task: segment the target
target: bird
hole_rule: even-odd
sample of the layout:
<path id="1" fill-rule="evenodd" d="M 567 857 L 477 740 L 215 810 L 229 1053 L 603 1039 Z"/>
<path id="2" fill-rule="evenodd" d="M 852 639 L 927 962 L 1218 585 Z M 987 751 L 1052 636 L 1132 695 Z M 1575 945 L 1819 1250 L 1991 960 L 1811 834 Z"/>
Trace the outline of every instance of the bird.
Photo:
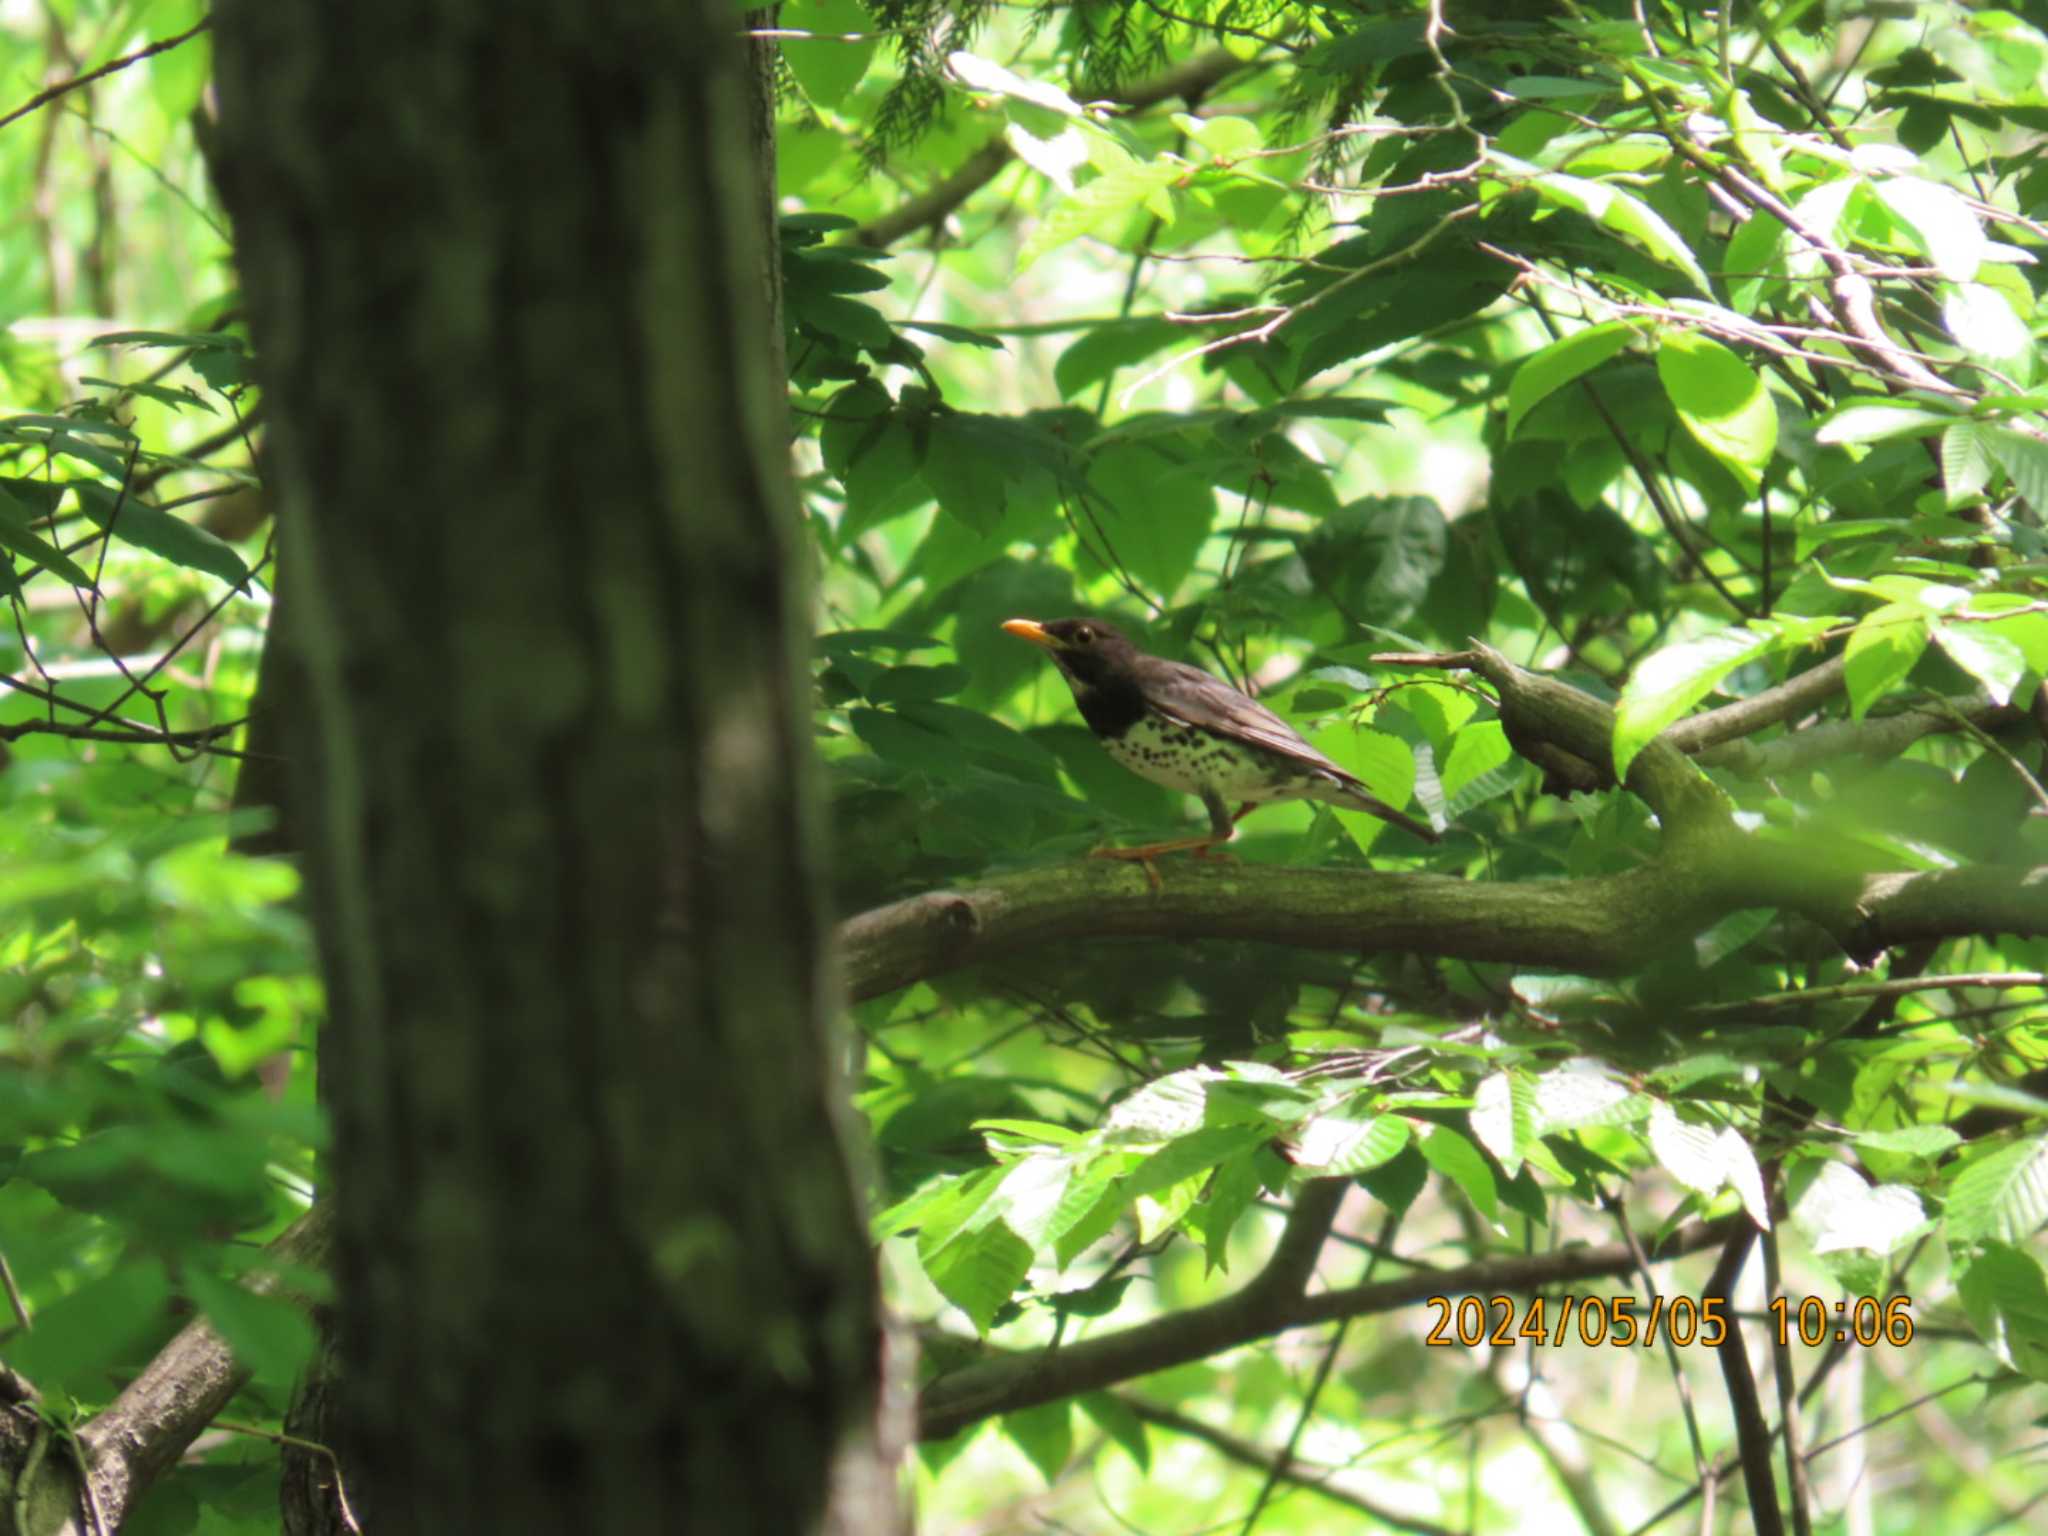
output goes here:
<path id="1" fill-rule="evenodd" d="M 1140 862 L 1157 885 L 1152 859 L 1178 851 L 1209 858 L 1235 835 L 1237 820 L 1263 802 L 1309 799 L 1366 812 L 1433 844 L 1441 834 L 1374 797 L 1358 779 L 1318 751 L 1277 715 L 1233 686 L 1195 667 L 1145 654 L 1113 626 L 1098 619 L 1077 617 L 1043 622 L 1021 618 L 1004 621 L 1000 629 L 1044 649 L 1068 683 L 1084 720 L 1112 758 L 1145 779 L 1199 797 L 1211 821 L 1208 834 L 1127 848 L 1099 848 L 1095 856 Z"/>

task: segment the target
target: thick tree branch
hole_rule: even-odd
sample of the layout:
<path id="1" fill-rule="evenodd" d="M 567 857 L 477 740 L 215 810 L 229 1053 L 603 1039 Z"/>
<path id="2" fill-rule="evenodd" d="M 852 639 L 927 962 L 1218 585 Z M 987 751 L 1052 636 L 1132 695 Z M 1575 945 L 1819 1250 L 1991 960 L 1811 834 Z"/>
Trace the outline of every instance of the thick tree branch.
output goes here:
<path id="1" fill-rule="evenodd" d="M 100 1531 L 117 1530 L 140 1495 L 175 1461 L 245 1383 L 249 1373 L 212 1325 L 201 1317 L 183 1328 L 108 1407 L 77 1431 L 88 1472 L 91 1499 Z M 87 1536 L 95 1526 L 80 1504 L 68 1455 L 45 1454 L 38 1483 L 28 1491 L 29 1506 L 36 1514 L 34 1529 L 49 1536 Z M 331 1215 L 318 1205 L 271 1242 L 267 1251 L 282 1269 L 312 1269 L 324 1266 L 331 1239 Z M 249 1287 L 262 1293 L 281 1289 L 280 1275 L 274 1270 L 258 1277 Z"/>
<path id="2" fill-rule="evenodd" d="M 1626 1244 L 1612 1244 L 1476 1263 L 1449 1270 L 1424 1270 L 1395 1279 L 1289 1298 L 1260 1277 L 1239 1292 L 1209 1304 L 1054 1349 L 984 1359 L 936 1379 L 925 1387 L 919 1406 L 921 1439 L 943 1439 L 984 1418 L 1098 1389 L 1298 1327 L 1391 1311 L 1439 1294 L 1513 1294 L 1629 1272 L 1636 1260 Z M 1654 1259 L 1668 1259 L 1722 1242 L 1742 1217 L 1680 1227 L 1651 1251 Z"/>
<path id="3" fill-rule="evenodd" d="M 1840 692 L 1845 685 L 1846 657 L 1838 655 L 1754 696 L 1678 721 L 1664 733 L 1666 739 L 1689 755 L 1805 715 Z"/>
<path id="4" fill-rule="evenodd" d="M 2048 934 L 2048 867 L 1983 866 L 1935 871 L 1862 873 L 1784 843 L 1733 831 L 1691 859 L 1586 879 L 1481 883 L 1441 876 L 1164 861 L 1157 892 L 1138 869 L 1096 861 L 1075 861 L 998 876 L 973 886 L 913 897 L 852 917 L 840 927 L 840 959 L 848 993 L 858 1001 L 973 964 L 1062 944 L 1127 939 L 1239 939 L 1348 953 L 1407 952 L 1609 975 L 1635 970 L 1736 909 L 1774 906 L 1798 913 L 1833 934 L 1849 953 L 1861 956 L 1909 941 L 1975 934 Z"/>
<path id="5" fill-rule="evenodd" d="M 1964 730 L 1972 725 L 1991 730 L 2021 717 L 2022 711 L 1980 695 L 1954 699 L 1944 708 L 1910 708 L 1894 714 L 1851 720 L 1827 721 L 1762 744 L 1731 739 L 1701 754 L 1701 762 L 1751 778 L 1798 773 L 1820 764 L 1852 757 L 1871 764 L 1890 761 L 1924 736 Z"/>

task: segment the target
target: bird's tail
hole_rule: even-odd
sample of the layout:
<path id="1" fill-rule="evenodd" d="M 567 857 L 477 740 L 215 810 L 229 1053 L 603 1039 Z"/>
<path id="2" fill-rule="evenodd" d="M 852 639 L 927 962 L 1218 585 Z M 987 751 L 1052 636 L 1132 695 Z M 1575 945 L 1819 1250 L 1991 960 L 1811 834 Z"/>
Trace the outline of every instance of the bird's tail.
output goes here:
<path id="1" fill-rule="evenodd" d="M 1428 825 L 1396 810 L 1364 791 L 1346 786 L 1330 786 L 1328 792 L 1318 797 L 1330 803 L 1365 812 L 1399 827 L 1425 842 L 1435 843 L 1441 840 L 1441 833 Z"/>

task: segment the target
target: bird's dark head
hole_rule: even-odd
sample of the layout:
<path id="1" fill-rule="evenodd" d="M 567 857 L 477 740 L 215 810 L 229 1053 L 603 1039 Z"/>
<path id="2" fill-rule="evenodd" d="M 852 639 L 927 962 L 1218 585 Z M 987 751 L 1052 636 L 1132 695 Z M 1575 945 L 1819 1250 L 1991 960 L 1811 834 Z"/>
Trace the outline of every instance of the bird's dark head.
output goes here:
<path id="1" fill-rule="evenodd" d="M 1078 690 L 1099 686 L 1108 678 L 1128 671 L 1140 653 L 1116 628 L 1094 618 L 1072 618 L 1042 622 L 1017 618 L 1002 623 L 1002 630 L 1043 648 Z"/>

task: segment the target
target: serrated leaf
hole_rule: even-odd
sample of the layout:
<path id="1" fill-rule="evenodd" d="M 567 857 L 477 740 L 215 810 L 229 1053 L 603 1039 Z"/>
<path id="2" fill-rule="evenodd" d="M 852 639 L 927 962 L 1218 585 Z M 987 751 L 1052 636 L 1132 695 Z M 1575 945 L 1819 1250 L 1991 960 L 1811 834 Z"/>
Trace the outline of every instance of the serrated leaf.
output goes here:
<path id="1" fill-rule="evenodd" d="M 1198 1215 L 1198 1227 L 1204 1250 L 1207 1271 L 1226 1269 L 1230 1236 L 1243 1215 L 1256 1201 L 1265 1181 L 1261 1165 L 1264 1160 L 1274 1158 L 1274 1153 L 1262 1149 L 1250 1157 L 1233 1160 L 1218 1167 L 1210 1182 L 1207 1197 Z"/>
<path id="2" fill-rule="evenodd" d="M 1032 1248 L 999 1221 L 959 1236 L 928 1257 L 920 1248 L 920 1261 L 936 1290 L 971 1319 L 979 1333 L 987 1333 L 1001 1307 L 1007 1303 L 1029 1273 L 1033 1257 Z"/>
<path id="3" fill-rule="evenodd" d="M 1420 1144 L 1422 1155 L 1429 1165 L 1459 1187 L 1477 1210 L 1490 1222 L 1497 1220 L 1499 1198 L 1496 1178 L 1485 1157 L 1471 1140 L 1448 1127 L 1438 1126 Z"/>
<path id="4" fill-rule="evenodd" d="M 1772 1224 L 1761 1173 L 1750 1146 L 1732 1126 L 1722 1130 L 1718 1139 L 1720 1159 L 1728 1183 L 1733 1186 L 1745 1209 L 1759 1229 L 1768 1231 Z"/>
<path id="5" fill-rule="evenodd" d="M 1647 1126 L 1647 1140 L 1660 1165 L 1681 1185 L 1703 1195 L 1716 1194 L 1726 1181 L 1723 1147 L 1716 1129 L 1683 1121 L 1667 1102 L 1659 1101 L 1653 1106 Z"/>
<path id="6" fill-rule="evenodd" d="M 1701 334 L 1672 331 L 1665 336 L 1657 352 L 1657 372 L 1679 417 L 1696 440 L 1733 473 L 1749 495 L 1755 494 L 1776 447 L 1778 419 L 1776 410 L 1758 375 L 1729 348 Z"/>
<path id="7" fill-rule="evenodd" d="M 1974 1329 L 2003 1361 L 2037 1381 L 2048 1381 L 2048 1277 L 2032 1254 L 2003 1243 L 1989 1242 L 1971 1258 L 1957 1281 L 1957 1294 Z"/>
<path id="8" fill-rule="evenodd" d="M 2048 512 L 2048 444 L 2034 437 L 2009 428 L 1985 429 L 1983 439 L 1985 448 L 2010 477 L 2014 487 L 2037 513 Z"/>
<path id="9" fill-rule="evenodd" d="M 1511 1178 L 1519 1170 L 1526 1149 L 1535 1138 L 1534 1090 L 1526 1074 L 1501 1070 L 1482 1080 L 1475 1089 L 1469 1120 L 1476 1138 L 1491 1152 Z"/>
<path id="10" fill-rule="evenodd" d="M 1859 444 L 1910 436 L 1924 436 L 1953 426 L 1958 419 L 1954 412 L 1932 409 L 1906 402 L 1858 396 L 1849 400 L 1821 420 L 1814 429 L 1815 441 L 1827 445 Z"/>
<path id="11" fill-rule="evenodd" d="M 1943 300 L 1943 321 L 1952 338 L 1969 354 L 1998 366 L 2012 366 L 2032 351 L 2033 339 L 2002 293 L 1983 284 L 1962 284 Z"/>
<path id="12" fill-rule="evenodd" d="M 1185 175 L 1185 167 L 1169 162 L 1135 162 L 1099 175 L 1069 196 L 1061 199 L 1038 223 L 1019 250 L 1014 271 L 1020 274 L 1040 257 L 1112 220 L 1144 207 Z"/>
<path id="13" fill-rule="evenodd" d="M 1526 181 L 1545 199 L 1581 213 L 1629 241 L 1651 257 L 1684 273 L 1703 295 L 1712 292 L 1704 271 L 1682 239 L 1660 215 L 1631 193 L 1610 184 L 1590 181 L 1537 167 L 1497 152 L 1489 152 L 1488 160 Z"/>
<path id="14" fill-rule="evenodd" d="M 1397 1157 L 1410 1140 L 1411 1126 L 1402 1116 L 1334 1113 L 1313 1117 L 1301 1127 L 1287 1146 L 1294 1164 L 1332 1175 L 1357 1175 Z"/>
<path id="15" fill-rule="evenodd" d="M 1942 473 L 1949 504 L 1954 506 L 1973 501 L 1982 494 L 1989 480 L 1992 464 L 1980 434 L 1980 424 L 1973 421 L 1959 421 L 1944 430 L 1941 446 Z"/>
<path id="16" fill-rule="evenodd" d="M 1197 1067 L 1171 1074 L 1142 1087 L 1113 1107 L 1102 1124 L 1105 1138 L 1115 1143 L 1165 1142 L 1203 1127 L 1207 1100 L 1206 1085 L 1222 1076 L 1213 1068 Z"/>
<path id="17" fill-rule="evenodd" d="M 1946 1208 L 1946 1229 L 1952 1241 L 1966 1243 L 1991 1239 L 2017 1244 L 2026 1242 L 2048 1219 L 2048 1137 L 2034 1137 L 1998 1150 L 1969 1164 L 1959 1172 L 1949 1190 Z"/>
<path id="18" fill-rule="evenodd" d="M 1527 413 L 1558 389 L 1584 375 L 1624 350 L 1640 332 L 1633 321 L 1613 321 L 1594 325 L 1554 341 L 1523 361 L 1511 379 L 1508 394 L 1508 434 L 1511 439 Z"/>
<path id="19" fill-rule="evenodd" d="M 1270 1139 L 1270 1129 L 1252 1125 L 1207 1126 L 1175 1139 L 1141 1163 L 1126 1177 L 1120 1192 L 1125 1199 L 1141 1198 L 1171 1187 L 1224 1162 L 1247 1154 Z"/>
<path id="20" fill-rule="evenodd" d="M 1594 1058 L 1574 1058 L 1540 1076 L 1534 1081 L 1534 1134 L 1541 1136 L 1591 1125 L 1627 1124 L 1647 1113 L 1651 1102 L 1620 1079 L 1608 1065 Z"/>
<path id="21" fill-rule="evenodd" d="M 1948 1125 L 1918 1124 L 1885 1130 L 1866 1130 L 1853 1133 L 1850 1140 L 1859 1148 L 1932 1160 L 1961 1143 L 1961 1137 Z"/>
<path id="22" fill-rule="evenodd" d="M 1462 809 L 1469 808 L 1469 803 L 1460 799 L 1461 792 L 1484 776 L 1505 765 L 1513 755 L 1502 722 L 1493 720 L 1466 725 L 1453 739 L 1450 752 L 1440 773 L 1440 782 L 1446 801 Z"/>
<path id="23" fill-rule="evenodd" d="M 1649 741 L 1716 689 L 1736 669 L 1773 652 L 1787 641 L 1784 633 L 1732 628 L 1662 649 L 1639 664 L 1616 705 L 1614 753 L 1616 777 L 1625 778 L 1629 765 Z"/>
<path id="24" fill-rule="evenodd" d="M 1845 1162 L 1831 1160 L 1812 1168 L 1811 1177 L 1791 1181 L 1800 1189 L 1789 1210 L 1794 1225 L 1817 1254 L 1857 1251 L 1886 1255 L 1926 1220 L 1917 1195 L 1902 1185 L 1871 1186 L 1861 1174 Z"/>
<path id="25" fill-rule="evenodd" d="M 1775 908 L 1744 908 L 1728 914 L 1693 939 L 1696 962 L 1703 969 L 1710 968 L 1743 948 L 1775 920 L 1777 913 Z"/>
<path id="26" fill-rule="evenodd" d="M 1923 653 L 1929 638 L 1929 625 L 1925 611 L 1913 603 L 1889 603 L 1860 619 L 1845 648 L 1846 683 L 1853 717 L 1861 720 L 1872 704 L 1908 675 Z"/>
<path id="27" fill-rule="evenodd" d="M 1966 283 L 1974 279 L 1985 255 L 1986 237 L 1979 217 L 1956 190 L 1941 184 L 1912 177 L 1893 177 L 1872 184 L 1878 200 L 1913 237 L 1921 253 L 1951 282 Z"/>
<path id="28" fill-rule="evenodd" d="M 1933 629 L 1933 639 L 1948 657 L 1979 682 L 1994 703 L 2003 706 L 2010 703 L 2015 691 L 2028 672 L 2028 660 L 2018 645 L 1982 626 L 1958 624 L 1937 624 Z"/>

